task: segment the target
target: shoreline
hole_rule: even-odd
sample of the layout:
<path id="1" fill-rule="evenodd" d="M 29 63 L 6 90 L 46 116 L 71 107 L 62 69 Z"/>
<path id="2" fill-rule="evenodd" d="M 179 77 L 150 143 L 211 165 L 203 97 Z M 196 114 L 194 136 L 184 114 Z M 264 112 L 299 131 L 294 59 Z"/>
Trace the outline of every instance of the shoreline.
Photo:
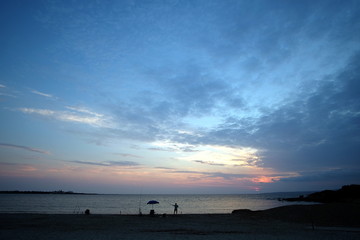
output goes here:
<path id="1" fill-rule="evenodd" d="M 327 218 L 336 217 L 343 217 L 350 218 L 353 216 L 360 216 L 360 202 L 343 202 L 341 203 L 325 203 L 303 204 L 293 204 L 260 210 L 240 209 L 236 209 L 231 212 L 227 213 L 179 213 L 175 215 L 171 213 L 161 213 L 155 212 L 155 217 L 174 216 L 203 216 L 238 215 L 244 217 L 249 217 L 276 218 L 281 219 L 285 217 L 284 221 L 292 220 L 286 217 L 292 215 L 294 220 L 299 218 L 305 215 L 315 217 L 316 215 L 320 216 L 324 216 L 325 213 Z M 71 213 L 67 212 L 58 212 L 54 213 L 40 212 L 31 212 L 27 211 L 25 212 L 0 212 L 0 215 L 46 215 L 73 216 L 86 215 L 84 211 Z M 90 216 L 122 216 L 151 217 L 149 213 L 143 213 L 142 215 L 130 213 L 93 213 L 90 208 Z M 360 219 L 355 218 L 353 223 L 360 225 Z"/>
<path id="2" fill-rule="evenodd" d="M 297 203 L 293 203 L 277 200 L 279 196 L 294 196 L 292 195 L 263 195 L 259 194 L 251 195 L 238 194 L 224 195 L 218 195 L 214 194 L 208 195 L 198 195 L 194 194 L 188 195 L 151 195 L 147 196 L 129 195 L 87 195 L 53 194 L 32 194 L 28 195 L 20 194 L 0 194 L 0 212 L 7 213 L 33 213 L 56 214 L 58 213 L 65 214 L 81 213 L 88 209 L 94 214 L 138 214 L 140 210 L 147 215 L 153 206 L 146 204 L 148 199 L 155 199 L 160 201 L 160 204 L 154 206 L 155 212 L 161 214 L 165 213 L 170 215 L 173 211 L 172 204 L 176 202 L 180 203 L 179 213 L 189 214 L 230 213 L 235 209 L 242 208 L 248 208 L 252 210 L 262 210 L 274 207 L 295 204 L 310 204 L 301 202 Z"/>

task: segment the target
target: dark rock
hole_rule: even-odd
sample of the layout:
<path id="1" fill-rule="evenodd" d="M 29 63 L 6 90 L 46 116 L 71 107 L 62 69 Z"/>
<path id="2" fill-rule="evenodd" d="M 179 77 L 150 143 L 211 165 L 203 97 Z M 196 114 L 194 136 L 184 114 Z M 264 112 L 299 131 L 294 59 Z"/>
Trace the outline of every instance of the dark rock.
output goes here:
<path id="1" fill-rule="evenodd" d="M 360 199 L 360 185 L 356 185 L 354 184 L 352 185 L 346 185 L 341 188 L 342 189 L 336 190 L 326 190 L 319 192 L 312 193 L 305 197 L 304 196 L 300 196 L 297 198 L 286 198 L 280 200 L 291 201 L 296 201 L 317 202 L 325 203 L 338 202 L 350 202 L 355 201 Z"/>

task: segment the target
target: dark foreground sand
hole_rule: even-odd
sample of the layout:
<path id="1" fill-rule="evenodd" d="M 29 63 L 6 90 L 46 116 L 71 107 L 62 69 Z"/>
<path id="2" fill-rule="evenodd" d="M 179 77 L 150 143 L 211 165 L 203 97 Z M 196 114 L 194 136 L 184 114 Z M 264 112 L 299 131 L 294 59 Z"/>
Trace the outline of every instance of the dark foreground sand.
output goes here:
<path id="1" fill-rule="evenodd" d="M 38 240 L 47 239 L 123 239 L 248 239 L 314 239 L 318 240 L 325 239 L 360 239 L 360 213 L 358 204 L 331 204 L 329 205 L 307 206 L 290 206 L 255 212 L 241 211 L 235 214 L 228 214 L 176 215 L 158 216 L 108 215 L 71 215 L 23 214 L 0 214 L 0 239 L 34 239 Z"/>

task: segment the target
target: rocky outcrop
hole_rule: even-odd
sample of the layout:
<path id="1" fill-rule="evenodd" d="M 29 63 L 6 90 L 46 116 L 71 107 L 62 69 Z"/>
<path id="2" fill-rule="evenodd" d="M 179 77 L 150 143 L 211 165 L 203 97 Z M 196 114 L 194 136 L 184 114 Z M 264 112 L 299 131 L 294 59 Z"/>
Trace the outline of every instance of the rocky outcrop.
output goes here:
<path id="1" fill-rule="evenodd" d="M 360 185 L 352 184 L 354 185 L 346 185 L 341 188 L 342 189 L 336 190 L 325 190 L 320 192 L 316 192 L 304 197 L 305 196 L 300 196 L 297 198 L 284 198 L 279 200 L 290 201 L 296 201 L 317 202 L 323 203 L 340 202 L 346 202 L 359 201 L 360 199 Z"/>

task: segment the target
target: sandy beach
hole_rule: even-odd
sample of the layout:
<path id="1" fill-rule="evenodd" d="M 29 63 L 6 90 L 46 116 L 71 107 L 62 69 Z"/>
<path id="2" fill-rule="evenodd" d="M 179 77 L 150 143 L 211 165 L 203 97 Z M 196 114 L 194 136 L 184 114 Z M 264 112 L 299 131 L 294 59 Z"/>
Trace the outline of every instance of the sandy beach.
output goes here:
<path id="1" fill-rule="evenodd" d="M 91 215 L 43 214 L 0 214 L 0 239 L 105 239 L 236 239 L 329 239 L 360 239 L 359 204 L 323 204 L 325 205 L 301 206 L 289 206 L 261 211 L 239 211 L 233 214 L 199 214 L 169 215 L 165 216 L 157 215 L 152 217 L 148 215 L 139 216 L 131 215 Z"/>

